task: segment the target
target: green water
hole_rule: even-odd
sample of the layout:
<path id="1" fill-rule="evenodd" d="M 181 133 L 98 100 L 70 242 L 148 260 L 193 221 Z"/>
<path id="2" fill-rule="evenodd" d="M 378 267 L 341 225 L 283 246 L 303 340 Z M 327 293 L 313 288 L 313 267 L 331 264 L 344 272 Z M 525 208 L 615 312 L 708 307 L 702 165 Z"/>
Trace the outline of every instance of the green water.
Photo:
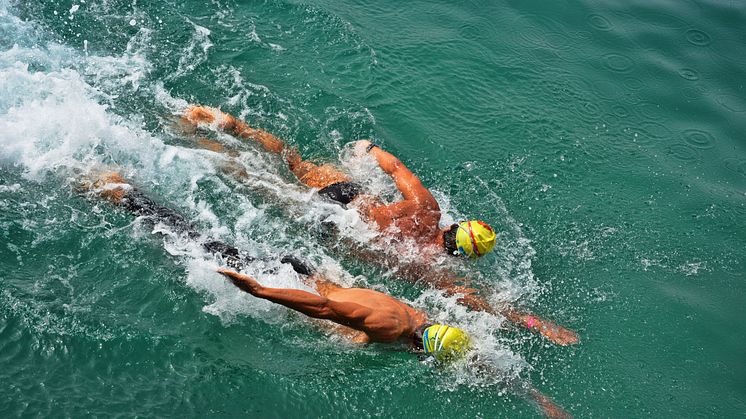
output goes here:
<path id="1" fill-rule="evenodd" d="M 392 347 L 374 345 L 360 350 L 325 334 L 297 315 L 241 295 L 212 273 L 215 263 L 178 238 L 152 233 L 154 229 L 105 203 L 78 195 L 73 188 L 80 174 L 97 167 L 114 167 L 156 200 L 185 214 L 203 231 L 262 257 L 295 250 L 339 273 L 343 282 L 378 287 L 472 328 L 501 370 L 535 386 L 577 417 L 741 417 L 746 413 L 746 288 L 744 268 L 746 257 L 746 91 L 746 7 L 738 2 L 365 2 L 89 1 L 0 2 L 0 416 L 135 416 L 364 417 L 375 416 L 534 417 L 539 410 L 498 377 L 484 382 L 462 371 L 442 371 Z M 465 313 L 443 297 L 384 276 L 381 271 L 336 257 L 307 228 L 332 211 L 307 195 L 272 158 L 244 146 L 243 164 L 269 184 L 289 190 L 293 208 L 283 210 L 278 197 L 221 175 L 219 156 L 195 149 L 173 126 L 171 115 L 193 102 L 220 107 L 288 140 L 308 156 L 334 162 L 345 159 L 344 144 L 370 137 L 401 158 L 434 192 L 449 220 L 473 215 L 491 222 L 501 232 L 495 253 L 463 268 L 477 276 L 495 301 L 508 301 L 578 330 L 582 344 L 567 349 L 514 329 L 497 330 L 500 319 Z M 278 286 L 301 286 L 283 267 L 260 280 Z M 388 194 L 393 188 L 378 176 L 373 184 Z M 264 273 L 264 261 L 250 268 Z"/>

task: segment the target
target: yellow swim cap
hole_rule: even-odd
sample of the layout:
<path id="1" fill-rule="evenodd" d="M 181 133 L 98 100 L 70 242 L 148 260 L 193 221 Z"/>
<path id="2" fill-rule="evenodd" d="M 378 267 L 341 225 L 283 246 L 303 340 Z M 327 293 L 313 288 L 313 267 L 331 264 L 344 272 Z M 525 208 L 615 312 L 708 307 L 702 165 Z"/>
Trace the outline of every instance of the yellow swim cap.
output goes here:
<path id="1" fill-rule="evenodd" d="M 475 220 L 460 222 L 456 236 L 456 244 L 459 252 L 471 258 L 475 258 L 483 256 L 491 251 L 495 245 L 496 235 L 491 227 L 487 224 L 481 221 Z"/>
<path id="2" fill-rule="evenodd" d="M 459 358 L 465 354 L 470 347 L 470 340 L 468 335 L 462 330 L 457 328 L 444 325 L 436 324 L 425 329 L 422 339 L 423 343 L 423 347 L 426 354 L 432 354 L 438 361 L 446 361 Z"/>

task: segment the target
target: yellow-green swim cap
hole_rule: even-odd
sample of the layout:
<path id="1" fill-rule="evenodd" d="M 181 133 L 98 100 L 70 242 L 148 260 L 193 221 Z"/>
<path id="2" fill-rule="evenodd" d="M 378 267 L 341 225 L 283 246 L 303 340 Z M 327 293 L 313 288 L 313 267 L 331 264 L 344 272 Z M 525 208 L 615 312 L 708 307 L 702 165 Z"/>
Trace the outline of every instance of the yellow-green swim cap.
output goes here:
<path id="1" fill-rule="evenodd" d="M 439 324 L 435 324 L 425 329 L 422 339 L 423 344 L 423 348 L 426 354 L 432 354 L 438 361 L 446 361 L 459 358 L 465 354 L 470 347 L 470 340 L 468 335 L 462 330 L 457 328 Z"/>
<path id="2" fill-rule="evenodd" d="M 475 220 L 460 222 L 456 236 L 456 244 L 459 252 L 471 258 L 477 258 L 483 256 L 491 251 L 495 245 L 496 235 L 492 228 L 487 224 L 481 221 Z"/>

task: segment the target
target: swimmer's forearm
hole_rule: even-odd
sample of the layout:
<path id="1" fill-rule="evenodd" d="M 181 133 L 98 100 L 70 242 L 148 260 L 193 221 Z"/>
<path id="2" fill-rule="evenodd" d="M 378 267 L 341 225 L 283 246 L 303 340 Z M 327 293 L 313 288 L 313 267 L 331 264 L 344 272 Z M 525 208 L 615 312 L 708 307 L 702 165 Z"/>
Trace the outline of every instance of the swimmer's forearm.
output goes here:
<path id="1" fill-rule="evenodd" d="M 218 109 L 202 106 L 192 105 L 185 112 L 183 118 L 187 121 L 195 125 L 202 123 L 211 124 L 215 123 L 218 127 L 235 136 L 246 139 L 250 138 L 256 140 L 268 151 L 276 153 L 281 153 L 286 145 L 281 140 L 269 133 L 263 130 L 250 127 L 246 122 L 242 121 L 227 113 L 223 112 Z"/>
<path id="2" fill-rule="evenodd" d="M 533 314 L 519 311 L 512 308 L 508 308 L 501 311 L 501 314 L 505 316 L 510 322 L 522 327 L 526 328 L 533 332 L 538 333 L 555 343 L 564 346 L 576 344 L 580 341 L 577 333 L 548 320 L 539 317 Z"/>
<path id="3" fill-rule="evenodd" d="M 571 415 L 559 406 L 554 403 L 551 399 L 534 388 L 530 387 L 528 391 L 530 396 L 538 405 L 545 417 L 553 419 L 568 419 L 573 417 Z"/>
<path id="4" fill-rule="evenodd" d="M 264 287 L 252 278 L 227 269 L 219 269 L 218 272 L 229 278 L 237 287 L 252 295 L 292 309 L 314 318 L 334 320 L 332 311 L 329 306 L 329 300 L 324 297 L 304 291 L 295 289 L 275 288 Z"/>

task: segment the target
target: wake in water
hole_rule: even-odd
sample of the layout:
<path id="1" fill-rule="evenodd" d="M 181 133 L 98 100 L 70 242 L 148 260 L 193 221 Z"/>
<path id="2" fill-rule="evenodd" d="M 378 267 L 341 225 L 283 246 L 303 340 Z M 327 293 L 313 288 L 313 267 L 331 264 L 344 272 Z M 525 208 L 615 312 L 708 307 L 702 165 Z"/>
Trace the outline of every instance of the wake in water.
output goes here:
<path id="1" fill-rule="evenodd" d="M 99 195 L 113 183 L 125 188 L 133 205 L 123 207 L 144 219 L 158 220 L 145 228 L 167 235 L 164 245 L 170 254 L 178 256 L 188 268 L 187 285 L 205 295 L 208 302 L 202 309 L 229 322 L 239 314 L 276 321 L 286 315 L 286 311 L 247 299 L 213 272 L 222 262 L 256 276 L 267 286 L 311 290 L 294 271 L 280 262 L 278 255 L 301 252 L 341 285 L 385 286 L 379 281 L 350 275 L 345 268 L 327 254 L 326 244 L 312 235 L 297 233 L 327 220 L 334 223 L 342 240 L 369 246 L 377 234 L 362 223 L 357 213 L 327 202 L 292 182 L 273 157 L 252 149 L 239 149 L 233 157 L 213 151 L 186 147 L 177 134 L 154 124 L 155 116 L 137 101 L 153 104 L 160 115 L 179 112 L 187 102 L 173 97 L 151 75 L 157 68 L 149 59 L 152 32 L 143 26 L 130 38 L 122 55 L 98 55 L 86 46 L 83 52 L 36 35 L 38 28 L 15 17 L 3 3 L 0 14 L 3 35 L 17 41 L 0 55 L 0 133 L 0 162 L 9 170 L 21 170 L 23 179 L 0 190 L 23 200 L 36 185 L 49 185 L 50 176 L 74 190 L 88 173 L 110 167 L 121 172 L 121 180 L 97 185 Z M 527 365 L 495 331 L 502 327 L 502 318 L 467 310 L 456 302 L 460 295 L 448 295 L 436 290 L 419 290 L 409 304 L 430 311 L 433 319 L 469 328 L 481 360 L 497 367 L 498 373 L 476 375 L 474 366 L 463 364 L 448 371 L 456 384 L 483 386 L 516 381 Z M 192 22 L 194 35 L 171 78 L 176 80 L 196 71 L 211 46 L 210 31 Z M 370 162 L 354 161 L 349 149 L 343 149 L 342 164 L 366 178 L 369 187 L 385 199 L 395 199 L 396 191 L 380 172 L 372 171 Z M 510 268 L 501 275 L 507 293 L 491 295 L 490 304 L 503 297 L 511 302 L 532 291 L 536 285 L 530 279 L 521 284 L 510 278 Z M 534 256 L 519 231 L 514 231 L 500 244 L 517 254 L 517 266 Z M 406 262 L 386 275 L 415 277 L 423 273 L 408 269 Z M 239 183 L 225 174 L 235 161 L 246 175 Z M 94 235 L 113 234 L 105 223 L 89 232 Z M 262 90 L 233 78 L 242 91 Z M 77 199 L 64 194 L 49 194 L 64 203 Z M 49 220 L 68 230 L 77 228 L 60 221 Z M 157 202 L 179 202 L 175 210 Z M 214 133 L 229 144 L 236 139 Z M 300 215 L 296 221 L 288 220 L 287 213 Z M 530 265 L 515 268 L 530 273 Z M 2 290 L 13 298 L 13 288 Z M 404 260 L 420 255 L 403 254 Z M 141 191 L 162 197 L 156 200 Z M 95 211 L 109 211 L 94 204 Z M 518 245 L 509 242 L 518 235 Z"/>

